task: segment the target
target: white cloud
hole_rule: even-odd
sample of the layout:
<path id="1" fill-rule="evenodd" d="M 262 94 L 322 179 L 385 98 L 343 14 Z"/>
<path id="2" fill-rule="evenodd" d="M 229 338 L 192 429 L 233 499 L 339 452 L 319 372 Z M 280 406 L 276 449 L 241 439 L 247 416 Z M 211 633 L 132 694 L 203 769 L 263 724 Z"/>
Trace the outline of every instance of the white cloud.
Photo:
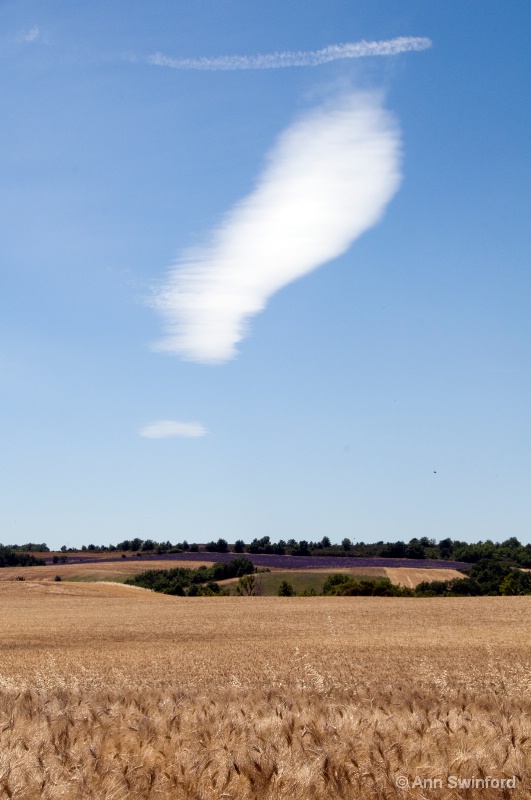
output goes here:
<path id="1" fill-rule="evenodd" d="M 173 420 L 161 420 L 149 424 L 140 430 L 140 435 L 143 437 L 153 439 L 173 437 L 203 437 L 207 432 L 205 428 L 201 423 L 195 422 L 181 422 Z"/>
<path id="2" fill-rule="evenodd" d="M 32 42 L 36 41 L 39 37 L 40 35 L 40 31 L 38 26 L 34 26 L 28 33 L 24 35 L 24 40 L 27 42 Z"/>
<path id="3" fill-rule="evenodd" d="M 364 41 L 334 45 L 315 51 L 291 51 L 249 56 L 230 56 L 195 58 L 171 58 L 158 53 L 148 58 L 149 64 L 183 70 L 231 70 L 270 69 L 301 66 L 316 66 L 333 61 L 364 57 L 393 55 L 404 52 L 425 50 L 432 46 L 431 40 L 424 37 L 399 37 L 391 40 L 370 42 Z"/>
<path id="4" fill-rule="evenodd" d="M 253 192 L 231 210 L 206 247 L 187 252 L 175 265 L 153 302 L 165 319 L 167 334 L 156 348 L 196 361 L 216 363 L 235 357 L 237 343 L 245 336 L 247 318 L 262 311 L 269 297 L 284 286 L 343 253 L 358 236 L 377 222 L 400 184 L 400 137 L 394 118 L 381 107 L 380 95 L 364 93 L 344 96 L 309 113 L 282 133 Z"/>

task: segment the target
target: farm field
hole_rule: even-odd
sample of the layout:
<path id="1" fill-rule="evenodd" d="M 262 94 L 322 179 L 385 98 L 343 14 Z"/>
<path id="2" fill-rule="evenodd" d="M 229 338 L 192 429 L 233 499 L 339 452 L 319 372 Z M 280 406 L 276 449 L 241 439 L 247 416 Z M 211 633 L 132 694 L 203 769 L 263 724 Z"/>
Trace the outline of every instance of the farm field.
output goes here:
<path id="1" fill-rule="evenodd" d="M 158 559 L 117 558 L 105 561 L 101 559 L 86 563 L 47 564 L 43 566 L 23 567 L 7 567 L 0 570 L 0 581 L 13 581 L 22 577 L 27 581 L 43 580 L 50 581 L 58 574 L 63 581 L 79 581 L 96 582 L 100 581 L 123 582 L 127 579 L 148 569 L 170 569 L 178 566 L 194 569 L 202 565 L 209 566 L 214 562 L 199 559 L 183 561 L 175 559 L 171 561 Z M 297 593 L 313 591 L 320 593 L 327 576 L 339 571 L 355 577 L 388 577 L 392 583 L 413 587 L 426 580 L 445 580 L 464 577 L 461 572 L 449 569 L 421 569 L 414 567 L 387 568 L 379 567 L 359 567 L 339 569 L 320 568 L 283 570 L 272 568 L 271 572 L 260 573 L 256 577 L 261 595 L 276 595 L 281 581 L 286 580 L 290 582 Z M 237 583 L 237 578 L 221 581 L 224 586 L 229 587 Z"/>
<path id="2" fill-rule="evenodd" d="M 277 570 L 266 573 L 256 574 L 257 594 L 268 596 L 276 596 L 280 585 L 282 581 L 288 581 L 297 593 L 313 591 L 318 594 L 322 592 L 324 582 L 328 576 L 339 570 L 314 569 L 302 570 Z M 385 570 L 377 567 L 361 567 L 353 569 L 346 569 L 340 571 L 352 576 L 377 578 L 386 576 Z M 237 584 L 237 579 L 221 582 L 230 586 Z"/>
<path id="3" fill-rule="evenodd" d="M 266 567 L 270 569 L 326 569 L 341 570 L 353 568 L 410 568 L 433 569 L 467 569 L 471 565 L 464 562 L 435 559 L 421 559 L 387 558 L 372 556 L 359 557 L 351 556 L 301 556 L 243 553 L 256 567 Z M 165 561 L 170 567 L 174 561 L 187 562 L 202 559 L 211 562 L 228 562 L 238 555 L 232 552 L 224 553 L 203 551 L 205 552 L 186 552 L 170 554 L 157 554 L 149 552 L 143 552 L 140 560 L 150 564 L 152 560 Z M 113 562 L 121 560 L 121 552 L 106 552 L 79 551 L 66 554 L 69 563 Z M 36 552 L 32 554 L 45 560 L 50 564 L 54 555 L 61 556 L 64 553 Z M 127 552 L 127 558 L 136 559 L 138 554 Z"/>
<path id="4" fill-rule="evenodd" d="M 114 581 L 123 582 L 129 577 L 149 569 L 166 569 L 181 566 L 194 569 L 202 565 L 210 566 L 212 562 L 199 559 L 184 563 L 163 561 L 154 559 L 149 561 L 135 558 L 125 559 L 121 558 L 109 561 L 98 561 L 86 563 L 47 564 L 43 566 L 15 567 L 7 567 L 0 569 L 0 581 L 13 581 L 22 578 L 27 581 L 52 580 L 59 574 L 62 580 L 97 581 Z"/>
<path id="5" fill-rule="evenodd" d="M 112 583 L 0 582 L 0 731 L 0 797 L 117 800 L 153 798 L 184 800 L 213 800 L 218 798 L 316 800 L 424 797 L 445 798 L 528 798 L 530 790 L 531 713 L 531 597 L 429 598 L 320 597 L 298 598 L 259 597 L 177 598 Z M 485 775 L 516 778 L 516 788 L 504 793 L 497 789 L 399 789 L 396 778 L 420 779 L 479 778 Z"/>
<path id="6" fill-rule="evenodd" d="M 386 568 L 385 574 L 393 584 L 399 584 L 410 588 L 414 588 L 420 583 L 424 581 L 442 581 L 451 580 L 464 577 L 463 573 L 453 569 L 433 569 L 411 568 Z"/>
<path id="7" fill-rule="evenodd" d="M 339 572 L 355 577 L 366 577 L 370 578 L 387 577 L 393 583 L 413 588 L 423 581 L 441 581 L 464 577 L 462 573 L 456 570 L 446 569 L 435 569 L 401 568 L 388 569 L 381 567 L 356 567 L 358 568 L 335 569 L 325 569 L 321 568 L 304 570 L 275 570 L 268 573 L 261 573 L 256 576 L 258 588 L 257 593 L 267 596 L 275 596 L 282 581 L 288 581 L 297 593 L 314 591 L 318 594 L 322 592 L 324 582 L 329 575 Z M 236 584 L 237 579 L 230 579 L 220 583 L 228 586 Z"/>

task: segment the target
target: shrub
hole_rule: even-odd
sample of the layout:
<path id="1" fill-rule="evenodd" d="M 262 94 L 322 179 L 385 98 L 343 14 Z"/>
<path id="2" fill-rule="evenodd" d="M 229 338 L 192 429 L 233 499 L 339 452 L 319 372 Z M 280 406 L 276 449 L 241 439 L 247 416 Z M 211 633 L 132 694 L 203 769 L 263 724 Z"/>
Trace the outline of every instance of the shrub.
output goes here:
<path id="1" fill-rule="evenodd" d="M 210 588 L 210 594 L 218 594 L 219 590 L 216 581 L 249 575 L 254 572 L 254 566 L 247 558 L 239 557 L 225 563 L 216 563 L 209 567 L 204 566 L 194 569 L 180 567 L 166 570 L 147 570 L 127 580 L 127 584 L 139 586 L 167 594 L 192 596 L 203 593 L 199 590 L 200 584 L 208 584 Z"/>
<path id="2" fill-rule="evenodd" d="M 280 584 L 278 588 L 277 595 L 280 596 L 295 596 L 296 592 L 292 584 L 285 580 L 283 580 Z"/>
<path id="3" fill-rule="evenodd" d="M 254 574 L 248 574 L 241 576 L 235 589 L 238 595 L 243 595 L 252 596 L 256 594 L 256 579 Z"/>
<path id="4" fill-rule="evenodd" d="M 408 597 L 414 594 L 412 590 L 405 587 L 395 585 L 387 578 L 354 578 L 349 575 L 340 573 L 335 573 L 328 577 L 323 587 L 323 594 L 328 595 L 357 596 L 401 596 Z"/>
<path id="5" fill-rule="evenodd" d="M 450 581 L 423 581 L 417 585 L 415 591 L 416 595 L 424 597 L 429 597 L 446 595 L 448 594 Z"/>
<path id="6" fill-rule="evenodd" d="M 531 574 L 492 559 L 482 559 L 473 565 L 464 578 L 445 581 L 423 582 L 416 587 L 415 593 L 420 596 L 444 596 L 513 595 L 526 595 L 531 594 Z"/>

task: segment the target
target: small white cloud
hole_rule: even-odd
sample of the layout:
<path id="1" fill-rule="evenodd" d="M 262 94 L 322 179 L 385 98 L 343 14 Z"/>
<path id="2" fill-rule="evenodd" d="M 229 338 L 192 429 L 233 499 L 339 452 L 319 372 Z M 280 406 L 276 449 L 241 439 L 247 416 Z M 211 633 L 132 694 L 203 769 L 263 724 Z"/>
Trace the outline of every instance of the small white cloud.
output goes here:
<path id="1" fill-rule="evenodd" d="M 382 108 L 380 95 L 351 93 L 312 111 L 286 130 L 280 137 L 253 192 L 230 211 L 219 228 L 213 232 L 209 246 L 186 253 L 177 263 L 153 303 L 165 319 L 167 335 L 156 348 L 196 361 L 213 363 L 226 361 L 236 355 L 236 345 L 245 336 L 249 318 L 263 310 L 269 298 L 281 288 L 345 252 L 354 240 L 378 221 L 399 185 L 401 152 L 400 135 L 394 118 Z"/>
<path id="2" fill-rule="evenodd" d="M 195 422 L 181 422 L 173 420 L 161 420 L 149 424 L 140 430 L 140 434 L 142 437 L 154 439 L 173 437 L 200 437 L 205 436 L 207 432 L 205 427 L 201 423 Z"/>
<path id="3" fill-rule="evenodd" d="M 376 56 L 387 56 L 410 51 L 421 51 L 429 48 L 433 45 L 427 37 L 400 37 L 390 40 L 368 42 L 364 41 L 333 45 L 314 51 L 290 51 L 248 56 L 229 56 L 194 58 L 172 58 L 159 53 L 149 57 L 148 64 L 182 70 L 211 70 L 216 71 L 260 69 L 274 69 L 290 67 L 302 67 L 315 66 L 339 60 Z"/>
<path id="4" fill-rule="evenodd" d="M 34 26 L 28 33 L 24 35 L 23 39 L 27 42 L 33 42 L 37 40 L 40 36 L 40 31 L 38 26 Z"/>

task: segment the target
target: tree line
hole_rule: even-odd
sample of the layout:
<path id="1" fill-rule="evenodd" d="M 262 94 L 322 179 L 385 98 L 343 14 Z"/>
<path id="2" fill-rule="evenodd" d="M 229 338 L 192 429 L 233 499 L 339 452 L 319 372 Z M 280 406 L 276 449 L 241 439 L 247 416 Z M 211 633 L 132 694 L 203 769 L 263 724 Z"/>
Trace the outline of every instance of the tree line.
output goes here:
<path id="1" fill-rule="evenodd" d="M 15 547 L 0 545 L 0 568 L 4 567 L 19 566 L 31 566 L 44 565 L 46 560 L 36 557 L 29 552 L 24 552 L 17 549 Z"/>
<path id="2" fill-rule="evenodd" d="M 250 560 L 240 557 L 225 563 L 216 563 L 209 567 L 201 566 L 195 569 L 187 568 L 176 568 L 164 570 L 147 570 L 125 581 L 126 584 L 143 587 L 166 594 L 181 596 L 189 596 L 223 594 L 223 590 L 217 582 L 230 578 L 241 578 L 255 572 L 255 568 Z"/>
<path id="3" fill-rule="evenodd" d="M 61 552 L 133 552 L 151 554 L 172 554 L 184 552 L 210 552 L 244 554 L 265 554 L 303 556 L 336 556 L 449 560 L 476 563 L 484 559 L 500 561 L 516 566 L 531 567 L 531 544 L 522 545 L 516 537 L 511 537 L 499 544 L 489 540 L 470 543 L 446 538 L 439 541 L 426 537 L 415 538 L 405 541 L 366 543 L 362 541 L 354 542 L 345 537 L 340 544 L 332 544 L 329 537 L 325 536 L 318 542 L 294 539 L 273 541 L 268 535 L 247 543 L 240 539 L 230 544 L 223 538 L 203 544 L 189 544 L 186 540 L 175 543 L 137 538 L 123 540 L 115 545 L 83 545 L 79 550 L 62 546 Z M 18 548 L 29 550 L 30 545 Z M 39 545 L 44 551 L 47 545 Z"/>
<path id="4" fill-rule="evenodd" d="M 184 552 L 203 552 L 232 553 L 236 555 L 255 554 L 267 554 L 301 556 L 337 556 L 450 560 L 474 564 L 487 560 L 514 567 L 531 567 L 531 544 L 522 545 L 516 537 L 511 537 L 499 544 L 490 540 L 469 543 L 447 538 L 436 542 L 426 537 L 410 539 L 407 543 L 403 541 L 370 543 L 354 542 L 346 538 L 339 544 L 332 544 L 327 535 L 318 543 L 292 539 L 273 542 L 268 535 L 259 539 L 255 538 L 249 544 L 240 539 L 231 545 L 223 538 L 203 544 L 189 544 L 186 540 L 173 544 L 169 541 L 163 542 L 138 537 L 124 540 L 115 545 L 83 545 L 80 549 L 61 547 L 62 561 L 67 553 L 88 552 L 100 553 L 133 552 L 140 554 L 176 554 Z M 37 552 L 50 552 L 46 543 L 29 543 L 24 545 L 0 545 L 0 566 L 23 566 L 44 564 L 44 560 L 31 554 Z"/>

